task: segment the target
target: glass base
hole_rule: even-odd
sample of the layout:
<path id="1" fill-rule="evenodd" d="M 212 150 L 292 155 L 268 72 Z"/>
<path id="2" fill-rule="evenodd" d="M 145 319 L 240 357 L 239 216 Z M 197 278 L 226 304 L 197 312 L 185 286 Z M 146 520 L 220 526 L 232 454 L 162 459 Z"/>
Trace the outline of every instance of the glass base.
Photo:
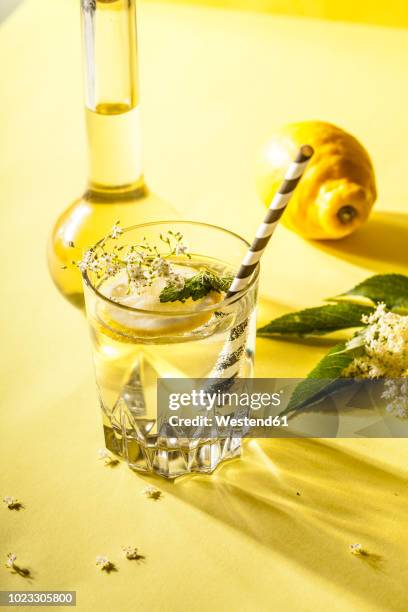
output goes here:
<path id="1" fill-rule="evenodd" d="M 191 473 L 202 473 L 209 474 L 213 472 L 220 463 L 241 456 L 241 438 L 229 438 L 185 441 L 184 445 L 169 444 L 162 438 L 158 441 L 157 436 L 151 436 L 147 442 L 142 442 L 133 436 L 123 436 L 121 430 L 105 425 L 104 430 L 106 448 L 113 453 L 126 460 L 130 468 L 145 473 L 154 473 L 170 479 Z"/>

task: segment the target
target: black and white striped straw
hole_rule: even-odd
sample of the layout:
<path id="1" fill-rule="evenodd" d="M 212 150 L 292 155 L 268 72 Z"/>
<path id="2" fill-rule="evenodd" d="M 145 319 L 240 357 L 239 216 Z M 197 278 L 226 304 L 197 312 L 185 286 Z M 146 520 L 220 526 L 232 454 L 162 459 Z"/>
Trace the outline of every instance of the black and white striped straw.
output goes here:
<path id="1" fill-rule="evenodd" d="M 274 232 L 276 227 L 310 160 L 314 152 L 312 147 L 308 145 L 301 146 L 295 159 L 290 165 L 285 175 L 284 180 L 274 197 L 269 207 L 268 212 L 263 222 L 258 229 L 254 241 L 246 254 L 239 270 L 231 285 L 226 297 L 230 297 L 241 291 L 247 286 L 256 267 L 266 247 Z"/>

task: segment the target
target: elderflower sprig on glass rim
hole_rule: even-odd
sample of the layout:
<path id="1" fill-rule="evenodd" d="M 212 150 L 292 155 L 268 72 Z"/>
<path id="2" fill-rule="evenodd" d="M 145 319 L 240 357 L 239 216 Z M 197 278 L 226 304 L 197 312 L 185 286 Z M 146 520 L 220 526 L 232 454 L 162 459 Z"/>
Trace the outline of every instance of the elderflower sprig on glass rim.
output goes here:
<path id="1" fill-rule="evenodd" d="M 118 239 L 124 232 L 118 220 L 107 236 L 85 252 L 81 261 L 71 263 L 83 273 L 90 271 L 95 275 L 98 286 L 121 272 L 126 272 L 127 285 L 126 290 L 126 296 L 141 292 L 145 288 L 152 285 L 157 278 L 165 278 L 166 284 L 160 295 L 160 302 L 185 301 L 190 298 L 197 300 L 205 296 L 211 291 L 220 292 L 227 291 L 233 279 L 231 276 L 220 276 L 216 272 L 203 268 L 190 278 L 186 278 L 176 271 L 174 258 L 182 258 L 191 259 L 191 255 L 181 233 L 169 230 L 165 233 L 160 233 L 159 238 L 164 250 L 160 249 L 155 245 L 151 245 L 145 236 L 139 244 L 131 245 L 119 244 Z M 111 295 L 112 300 L 119 301 L 117 297 Z M 75 244 L 69 243 L 74 248 Z"/>
<path id="2" fill-rule="evenodd" d="M 168 283 L 181 289 L 184 285 L 184 281 L 181 275 L 177 274 L 170 258 L 182 256 L 189 258 L 188 247 L 183 241 L 182 233 L 169 230 L 166 234 L 159 234 L 160 241 L 165 247 L 163 251 L 158 249 L 157 245 L 151 246 L 146 237 L 139 243 L 134 245 L 114 244 L 124 232 L 118 220 L 108 235 L 84 253 L 82 260 L 78 262 L 71 262 L 83 273 L 89 271 L 94 273 L 99 284 L 123 271 L 126 271 L 127 283 L 127 294 L 133 294 L 150 285 L 159 277 L 165 277 Z"/>

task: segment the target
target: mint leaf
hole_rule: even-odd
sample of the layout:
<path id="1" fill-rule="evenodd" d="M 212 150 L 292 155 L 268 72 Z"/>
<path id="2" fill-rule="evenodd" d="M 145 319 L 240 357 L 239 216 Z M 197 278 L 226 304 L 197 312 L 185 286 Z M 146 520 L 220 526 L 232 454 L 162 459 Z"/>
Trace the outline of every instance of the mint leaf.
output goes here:
<path id="1" fill-rule="evenodd" d="M 223 277 L 208 269 L 204 269 L 190 278 L 186 279 L 183 287 L 181 288 L 176 284 L 171 282 L 162 290 L 159 297 L 161 302 L 172 302 L 179 301 L 184 302 L 191 297 L 195 301 L 204 297 L 213 290 L 218 293 L 228 291 L 233 279 L 232 275 Z"/>
<path id="2" fill-rule="evenodd" d="M 342 329 L 357 327 L 361 327 L 363 325 L 361 321 L 363 315 L 367 315 L 373 312 L 373 307 L 350 303 L 340 302 L 338 303 L 307 309 L 281 316 L 258 330 L 258 336 L 268 337 L 277 335 L 292 336 L 299 336 L 322 335 Z"/>
<path id="3" fill-rule="evenodd" d="M 312 371 L 308 374 L 307 378 L 297 385 L 286 408 L 282 413 L 283 415 L 315 403 L 332 392 L 353 381 L 353 379 L 341 378 L 342 373 L 347 366 L 351 363 L 360 349 L 348 349 L 345 342 L 338 344 L 329 351 Z"/>
<path id="4" fill-rule="evenodd" d="M 227 292 L 232 284 L 233 278 L 232 276 L 228 276 L 222 277 L 215 274 L 210 275 L 210 280 L 212 287 L 212 289 L 218 292 Z"/>
<path id="5" fill-rule="evenodd" d="M 399 274 L 385 274 L 383 275 L 376 275 L 371 277 L 359 284 L 349 291 L 339 296 L 330 299 L 329 301 L 336 301 L 340 300 L 355 301 L 359 298 L 367 299 L 376 304 L 383 302 L 386 304 L 387 308 L 402 312 L 408 312 L 408 276 Z"/>

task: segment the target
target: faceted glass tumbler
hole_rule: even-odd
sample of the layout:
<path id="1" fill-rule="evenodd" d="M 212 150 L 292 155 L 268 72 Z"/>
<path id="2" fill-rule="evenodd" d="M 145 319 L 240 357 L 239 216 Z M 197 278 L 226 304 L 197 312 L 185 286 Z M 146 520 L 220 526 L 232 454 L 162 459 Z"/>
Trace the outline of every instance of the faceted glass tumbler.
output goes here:
<path id="1" fill-rule="evenodd" d="M 227 299 L 220 297 L 199 308 L 174 302 L 170 305 L 157 303 L 153 310 L 122 305 L 103 294 L 96 274 L 89 271 L 84 272 L 83 280 L 87 317 L 90 326 L 96 375 L 106 447 L 113 453 L 125 459 L 131 468 L 143 472 L 152 472 L 171 478 L 193 472 L 210 473 L 223 461 L 239 456 L 241 451 L 240 437 L 180 439 L 160 436 L 157 427 L 157 378 L 217 378 L 252 377 L 256 329 L 256 303 L 259 269 L 256 269 L 248 286 L 241 292 Z M 157 244 L 159 234 L 165 235 L 169 230 L 181 233 L 194 261 L 203 262 L 212 269 L 237 271 L 248 248 L 248 243 L 237 235 L 218 227 L 194 222 L 168 221 L 129 227 L 119 236 L 117 245 L 138 245 L 146 238 L 149 244 Z"/>

